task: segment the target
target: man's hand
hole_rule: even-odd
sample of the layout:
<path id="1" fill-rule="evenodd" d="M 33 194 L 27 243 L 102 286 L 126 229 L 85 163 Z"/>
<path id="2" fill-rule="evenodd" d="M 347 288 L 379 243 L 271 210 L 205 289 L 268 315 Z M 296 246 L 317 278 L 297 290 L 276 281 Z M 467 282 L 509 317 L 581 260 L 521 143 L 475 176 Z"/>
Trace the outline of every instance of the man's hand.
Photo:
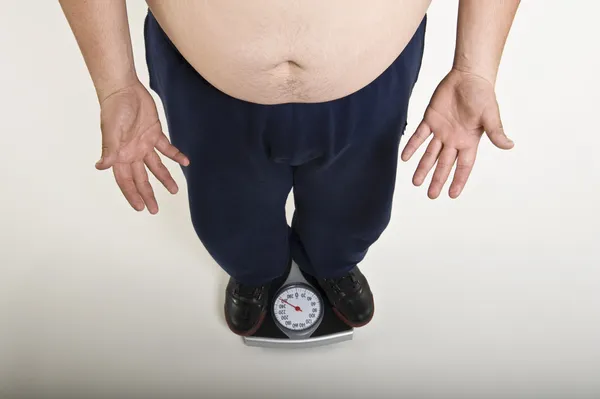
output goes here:
<path id="1" fill-rule="evenodd" d="M 433 166 L 437 163 L 428 192 L 429 198 L 434 199 L 438 197 L 451 172 L 452 167 L 457 163 L 453 180 L 448 193 L 451 198 L 457 198 L 463 190 L 474 164 L 480 139 L 484 132 L 496 147 L 507 150 L 513 148 L 514 144 L 504 133 L 493 84 L 484 78 L 474 74 L 453 69 L 438 86 L 427 108 L 423 119 L 413 135 L 407 143 L 401 155 L 402 161 L 408 161 L 416 151 L 433 132 L 433 137 L 420 161 L 413 178 L 413 185 L 421 186 Z"/>
<path id="2" fill-rule="evenodd" d="M 102 157 L 95 167 L 100 170 L 112 169 L 117 182 L 124 195 L 133 208 L 141 212 L 146 206 L 151 214 L 158 213 L 158 207 L 153 190 L 148 180 L 146 166 L 173 195 L 178 191 L 178 187 L 158 155 L 157 150 L 169 158 L 184 166 L 189 165 L 189 160 L 172 145 L 162 131 L 153 97 L 139 81 L 135 69 L 125 0 L 106 1 L 102 0 L 59 0 L 62 8 L 76 38 L 93 81 L 101 108 Z"/>
<path id="3" fill-rule="evenodd" d="M 178 187 L 176 183 L 162 161 L 156 150 L 176 162 L 184 166 L 189 165 L 189 160 L 176 148 L 169 141 L 162 130 L 153 98 L 143 85 L 138 81 L 132 85 L 114 92 L 101 101 L 102 156 L 96 165 L 96 169 L 103 170 L 113 168 L 115 178 L 123 194 L 134 209 L 141 212 L 146 206 L 150 213 L 155 215 L 158 211 L 158 207 L 153 190 L 148 180 L 147 167 L 166 188 L 173 194 L 177 193 Z"/>

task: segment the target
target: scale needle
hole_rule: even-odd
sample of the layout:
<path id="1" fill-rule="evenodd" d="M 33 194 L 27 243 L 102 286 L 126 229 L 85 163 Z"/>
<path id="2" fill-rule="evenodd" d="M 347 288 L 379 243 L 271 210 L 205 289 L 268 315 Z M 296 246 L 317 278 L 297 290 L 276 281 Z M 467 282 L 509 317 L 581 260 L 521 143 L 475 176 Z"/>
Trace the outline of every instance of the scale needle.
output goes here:
<path id="1" fill-rule="evenodd" d="M 289 305 L 295 309 L 297 311 L 303 312 L 302 311 L 302 310 L 299 306 L 295 306 L 291 304 L 286 300 L 285 299 L 281 299 L 281 301 Z"/>

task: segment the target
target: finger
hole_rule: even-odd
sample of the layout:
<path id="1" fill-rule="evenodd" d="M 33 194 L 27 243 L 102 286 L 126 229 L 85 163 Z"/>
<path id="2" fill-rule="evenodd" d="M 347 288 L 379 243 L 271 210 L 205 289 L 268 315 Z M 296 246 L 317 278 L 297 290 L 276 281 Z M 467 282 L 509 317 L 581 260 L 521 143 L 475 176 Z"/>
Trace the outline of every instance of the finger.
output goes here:
<path id="1" fill-rule="evenodd" d="M 475 162 L 477 152 L 477 148 L 469 148 L 458 152 L 457 165 L 452 183 L 449 190 L 449 196 L 454 199 L 458 197 L 462 192 L 471 173 Z"/>
<path id="2" fill-rule="evenodd" d="M 441 141 L 435 137 L 430 141 L 430 142 L 424 154 L 421 159 L 413 177 L 413 184 L 416 186 L 420 186 L 424 181 L 427 176 L 434 165 L 443 147 L 443 145 Z"/>
<path id="3" fill-rule="evenodd" d="M 457 154 L 458 152 L 456 148 L 444 147 L 439 156 L 436 168 L 428 192 L 429 198 L 434 199 L 438 197 L 450 174 L 452 168 L 456 160 Z"/>
<path id="4" fill-rule="evenodd" d="M 118 151 L 120 146 L 120 134 L 118 130 L 113 127 L 101 126 L 102 136 L 102 147 L 100 160 L 95 165 L 98 170 L 105 170 L 109 168 L 115 164 L 117 160 Z"/>
<path id="5" fill-rule="evenodd" d="M 112 137 L 108 138 L 103 137 L 102 150 L 101 156 L 99 161 L 94 166 L 99 170 L 105 170 L 113 166 L 117 160 L 118 150 L 119 147 L 118 138 L 117 138 L 115 143 Z"/>
<path id="6" fill-rule="evenodd" d="M 152 214 L 156 214 L 158 211 L 158 205 L 151 185 L 149 182 L 148 175 L 146 170 L 145 165 L 142 161 L 137 161 L 132 164 L 133 176 L 136 187 L 148 210 Z"/>
<path id="7" fill-rule="evenodd" d="M 153 174 L 167 189 L 170 193 L 175 194 L 178 192 L 178 187 L 175 181 L 172 177 L 170 173 L 163 163 L 160 157 L 155 151 L 151 151 L 145 158 L 144 160 L 148 168 Z"/>
<path id="8" fill-rule="evenodd" d="M 189 159 L 174 146 L 170 143 L 167 137 L 163 133 L 157 142 L 155 146 L 161 153 L 176 162 L 183 166 L 189 166 Z"/>
<path id="9" fill-rule="evenodd" d="M 431 134 L 432 132 L 428 124 L 423 120 L 417 128 L 415 132 L 409 140 L 406 145 L 401 155 L 401 159 L 404 161 L 408 161 L 416 151 L 425 141 Z"/>
<path id="10" fill-rule="evenodd" d="M 130 164 L 122 163 L 118 163 L 113 166 L 113 171 L 116 181 L 124 196 L 133 208 L 138 211 L 142 211 L 144 208 L 144 203 L 139 193 L 133 178 L 132 170 Z"/>
<path id="11" fill-rule="evenodd" d="M 514 147 L 514 142 L 506 136 L 503 127 L 497 102 L 495 105 L 486 109 L 482 116 L 483 127 L 491 142 L 498 148 L 507 150 Z"/>

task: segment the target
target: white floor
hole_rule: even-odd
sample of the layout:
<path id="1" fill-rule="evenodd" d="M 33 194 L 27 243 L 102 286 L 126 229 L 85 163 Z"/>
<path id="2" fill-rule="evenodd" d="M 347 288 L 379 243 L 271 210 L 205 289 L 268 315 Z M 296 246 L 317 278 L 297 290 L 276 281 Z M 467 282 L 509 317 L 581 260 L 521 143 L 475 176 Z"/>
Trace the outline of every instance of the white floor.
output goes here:
<path id="1" fill-rule="evenodd" d="M 600 33 L 591 2 L 524 1 L 507 48 L 498 87 L 505 127 L 518 146 L 510 153 L 499 152 L 484 139 L 470 184 L 460 199 L 427 200 L 424 188 L 413 188 L 409 182 L 417 160 L 400 166 L 393 222 L 362 265 L 376 295 L 377 312 L 372 324 L 356 331 L 354 340 L 337 346 L 298 351 L 249 348 L 228 331 L 221 313 L 223 289 L 227 279 L 198 242 L 189 221 L 185 191 L 174 197 L 157 189 L 162 212 L 155 216 L 134 213 L 122 199 L 110 173 L 99 173 L 93 168 L 100 149 L 97 106 L 90 81 L 57 2 L 11 2 L 0 15 L 0 111 L 2 123 L 0 173 L 0 398 L 224 398 L 237 397 L 286 398 L 315 397 L 438 399 L 600 398 L 600 171 L 598 118 L 600 61 L 591 39 Z M 409 129 L 414 128 L 432 92 L 451 61 L 455 2 L 441 2 L 432 5 L 424 69 L 413 99 Z M 141 31 L 144 3 L 129 4 L 139 73 L 146 78 Z M 176 167 L 170 166 L 182 186 L 184 178 Z"/>

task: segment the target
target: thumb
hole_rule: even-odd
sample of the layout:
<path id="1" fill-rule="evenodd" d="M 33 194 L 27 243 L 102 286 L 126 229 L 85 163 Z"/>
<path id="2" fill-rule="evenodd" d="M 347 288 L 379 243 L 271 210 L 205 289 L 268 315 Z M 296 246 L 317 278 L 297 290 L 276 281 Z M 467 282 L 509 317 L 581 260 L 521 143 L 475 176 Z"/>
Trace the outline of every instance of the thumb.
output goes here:
<path id="1" fill-rule="evenodd" d="M 482 121 L 484 130 L 492 143 L 498 148 L 507 150 L 514 147 L 514 142 L 506 136 L 501 119 L 498 105 L 496 102 L 495 106 L 489 107 L 485 110 L 482 116 Z"/>
<path id="2" fill-rule="evenodd" d="M 114 131 L 105 131 L 102 135 L 102 151 L 100 159 L 95 165 L 98 170 L 105 170 L 113 166 L 116 161 L 119 148 L 119 138 L 118 134 Z"/>

